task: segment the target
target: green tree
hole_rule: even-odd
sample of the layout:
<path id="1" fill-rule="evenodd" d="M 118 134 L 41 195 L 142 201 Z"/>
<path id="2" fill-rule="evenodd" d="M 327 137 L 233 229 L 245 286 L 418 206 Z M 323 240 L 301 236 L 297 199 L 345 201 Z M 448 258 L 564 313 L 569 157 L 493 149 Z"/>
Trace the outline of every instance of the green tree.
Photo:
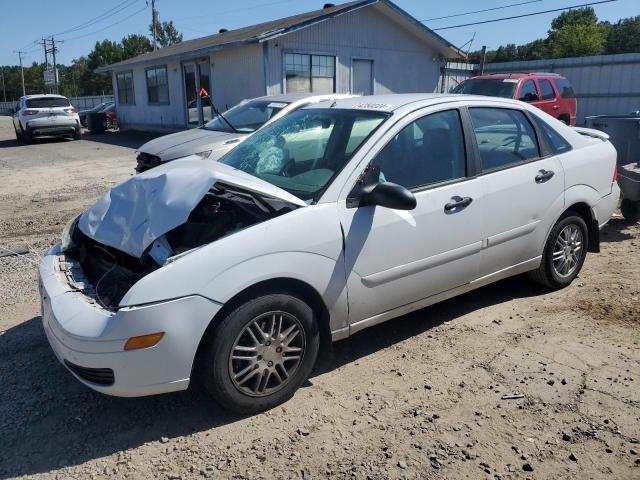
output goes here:
<path id="1" fill-rule="evenodd" d="M 123 38 L 121 42 L 122 50 L 122 59 L 127 59 L 150 51 L 153 49 L 151 41 L 146 36 L 138 34 L 132 34 Z"/>
<path id="2" fill-rule="evenodd" d="M 620 20 L 615 24 L 609 26 L 606 36 L 605 47 L 605 54 L 637 53 L 640 52 L 640 16 L 636 16 Z"/>
<path id="3" fill-rule="evenodd" d="M 550 53 L 552 57 L 558 58 L 597 55 L 604 53 L 604 47 L 605 39 L 602 25 L 592 24 L 587 25 L 567 25 L 556 31 L 550 41 Z"/>
<path id="4" fill-rule="evenodd" d="M 93 50 L 87 55 L 87 69 L 85 70 L 81 79 L 82 90 L 88 92 L 93 95 L 98 95 L 103 93 L 110 94 L 112 91 L 112 84 L 111 75 L 106 73 L 96 73 L 95 70 L 100 67 L 112 64 L 122 60 L 122 46 L 115 42 L 108 40 L 104 40 L 96 43 Z"/>
<path id="5" fill-rule="evenodd" d="M 157 21 L 156 24 L 156 36 L 158 43 L 160 47 L 164 47 L 179 43 L 183 41 L 183 35 L 177 31 L 172 21 L 166 22 L 161 22 Z M 153 23 L 149 27 L 150 32 L 153 34 Z"/>
<path id="6" fill-rule="evenodd" d="M 549 32 L 550 37 L 555 30 L 556 31 L 568 26 L 583 25 L 595 25 L 598 20 L 595 11 L 591 6 L 583 8 L 568 10 L 563 12 L 552 20 L 551 25 L 551 29 Z"/>

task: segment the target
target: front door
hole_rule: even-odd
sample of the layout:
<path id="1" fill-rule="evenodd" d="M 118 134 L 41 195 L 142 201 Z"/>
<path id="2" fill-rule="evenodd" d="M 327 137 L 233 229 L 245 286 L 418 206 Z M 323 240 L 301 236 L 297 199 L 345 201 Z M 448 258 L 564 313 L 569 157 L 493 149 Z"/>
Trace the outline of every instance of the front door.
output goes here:
<path id="1" fill-rule="evenodd" d="M 373 60 L 357 59 L 352 59 L 352 93 L 356 95 L 373 95 Z"/>
<path id="2" fill-rule="evenodd" d="M 395 135 L 370 161 L 367 181 L 394 182 L 411 190 L 418 201 L 415 210 L 403 211 L 376 206 L 359 207 L 353 204 L 354 193 L 344 202 L 339 202 L 339 214 L 345 238 L 345 260 L 349 294 L 350 324 L 371 321 L 388 311 L 410 304 L 468 283 L 477 275 L 481 242 L 481 201 L 478 180 L 467 177 L 466 151 L 459 111 L 454 109 L 428 114 L 414 114 L 397 127 Z M 360 185 L 355 184 L 353 192 L 357 192 Z"/>
<path id="3" fill-rule="evenodd" d="M 213 118 L 211 94 L 210 69 L 209 62 L 205 60 L 202 61 L 183 63 L 183 70 L 188 127 L 197 127 L 207 122 Z"/>

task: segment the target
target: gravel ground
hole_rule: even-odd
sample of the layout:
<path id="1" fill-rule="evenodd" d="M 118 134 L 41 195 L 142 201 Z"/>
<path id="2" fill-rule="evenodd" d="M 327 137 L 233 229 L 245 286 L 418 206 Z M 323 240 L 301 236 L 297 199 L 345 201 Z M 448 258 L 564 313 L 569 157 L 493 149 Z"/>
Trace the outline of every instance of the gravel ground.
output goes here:
<path id="1" fill-rule="evenodd" d="M 35 276 L 37 253 L 56 240 L 64 223 L 90 204 L 111 185 L 133 173 L 134 148 L 145 140 L 121 135 L 86 136 L 81 142 L 42 140 L 35 145 L 16 146 L 8 119 L 0 116 L 0 248 L 29 248 L 30 254 L 0 258 L 0 477 L 103 478 L 304 478 L 640 478 L 640 254 L 640 225 L 627 225 L 617 215 L 603 231 L 602 254 L 589 255 L 579 278 L 567 289 L 551 293 L 533 286 L 523 277 L 509 279 L 362 332 L 335 345 L 333 354 L 291 401 L 268 412 L 250 417 L 229 416 L 196 391 L 134 399 L 117 399 L 91 392 L 73 379 L 52 355 L 41 328 Z M 522 398 L 502 399 L 509 394 L 520 394 Z"/>

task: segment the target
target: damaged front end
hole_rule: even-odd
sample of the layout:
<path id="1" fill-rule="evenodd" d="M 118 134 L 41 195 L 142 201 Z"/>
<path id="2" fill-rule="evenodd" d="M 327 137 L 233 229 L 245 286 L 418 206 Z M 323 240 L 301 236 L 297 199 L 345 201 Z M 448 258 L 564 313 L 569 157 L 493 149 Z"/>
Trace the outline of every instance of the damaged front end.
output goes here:
<path id="1" fill-rule="evenodd" d="M 278 189 L 268 184 L 261 185 L 252 177 L 247 179 L 225 170 L 230 167 L 222 166 L 204 168 L 199 159 L 195 165 L 188 161 L 175 162 L 134 177 L 113 189 L 91 208 L 73 221 L 63 232 L 62 249 L 66 259 L 62 264 L 71 286 L 94 299 L 104 308 L 114 311 L 130 288 L 143 277 L 193 250 L 243 229 L 289 212 L 306 204 L 285 192 L 278 196 L 274 195 Z"/>

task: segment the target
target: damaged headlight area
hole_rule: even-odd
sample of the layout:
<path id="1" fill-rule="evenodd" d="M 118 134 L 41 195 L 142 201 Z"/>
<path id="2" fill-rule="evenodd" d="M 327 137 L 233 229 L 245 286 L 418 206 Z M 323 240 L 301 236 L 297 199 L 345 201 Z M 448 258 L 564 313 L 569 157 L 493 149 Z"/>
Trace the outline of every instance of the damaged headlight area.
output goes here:
<path id="1" fill-rule="evenodd" d="M 208 244 L 240 230 L 291 211 L 298 207 L 285 201 L 275 198 L 263 196 L 239 188 L 216 184 L 205 195 L 191 212 L 186 222 L 169 231 L 154 241 L 139 258 L 97 241 L 84 234 L 78 226 L 78 217 L 71 222 L 63 233 L 63 249 L 68 260 L 77 262 L 88 284 L 87 289 L 104 308 L 115 311 L 123 297 L 135 283 L 145 276 L 192 250 Z"/>

